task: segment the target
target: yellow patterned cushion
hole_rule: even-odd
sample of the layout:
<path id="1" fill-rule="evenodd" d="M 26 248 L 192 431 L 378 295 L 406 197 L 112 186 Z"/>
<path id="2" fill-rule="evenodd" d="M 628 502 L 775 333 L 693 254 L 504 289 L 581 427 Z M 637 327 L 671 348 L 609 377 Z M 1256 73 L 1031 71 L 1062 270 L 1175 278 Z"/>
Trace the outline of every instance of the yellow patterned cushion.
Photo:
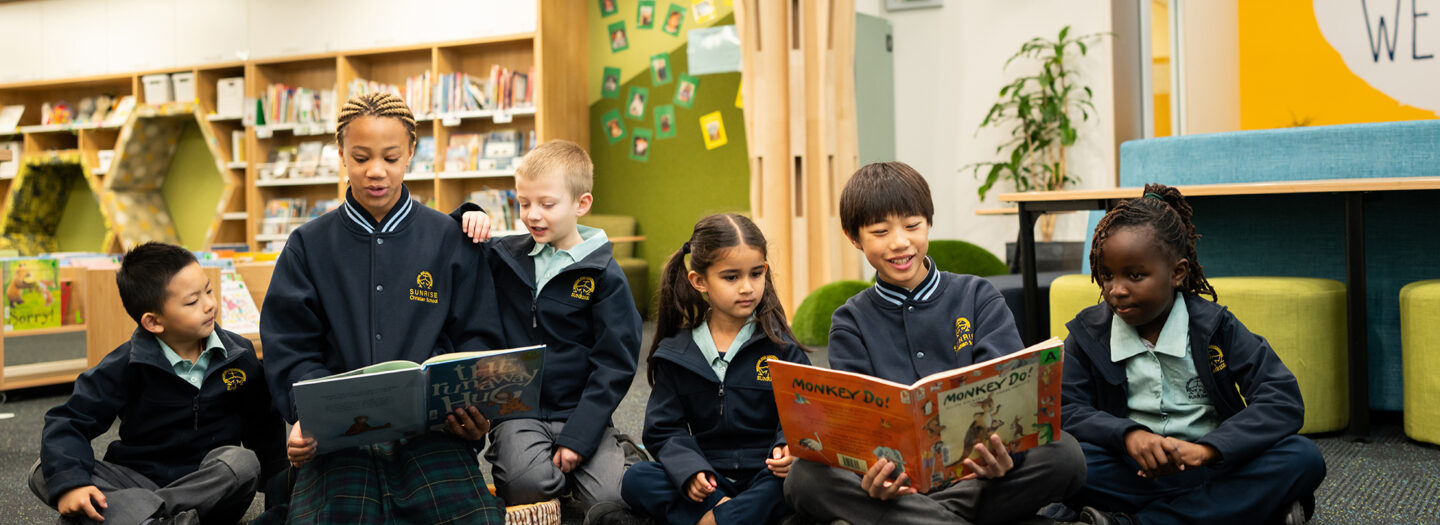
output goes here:
<path id="1" fill-rule="evenodd" d="M 561 508 L 558 498 L 533 504 L 506 506 L 505 525 L 561 525 Z M 495 494 L 495 485 L 486 485 L 491 494 Z"/>
<path id="2" fill-rule="evenodd" d="M 1399 294 L 1402 349 L 1402 372 L 1404 403 L 1403 408 L 1404 428 L 1406 435 L 1413 439 L 1440 445 L 1440 280 L 1428 280 L 1412 283 L 1403 287 Z"/>

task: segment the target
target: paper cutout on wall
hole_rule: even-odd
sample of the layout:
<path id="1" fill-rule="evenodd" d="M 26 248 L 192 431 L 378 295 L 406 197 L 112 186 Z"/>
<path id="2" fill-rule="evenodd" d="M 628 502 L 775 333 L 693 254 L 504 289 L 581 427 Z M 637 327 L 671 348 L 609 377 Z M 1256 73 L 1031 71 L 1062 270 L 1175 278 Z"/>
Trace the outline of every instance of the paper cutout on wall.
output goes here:
<path id="1" fill-rule="evenodd" d="M 741 71 L 741 48 L 737 28 L 733 24 L 706 28 L 695 28 L 688 33 L 688 73 L 692 75 L 737 72 Z"/>
<path id="2" fill-rule="evenodd" d="M 1352 0 L 1314 0 L 1314 15 L 1321 32 L 1328 43 L 1340 55 L 1348 69 L 1373 87 L 1403 104 L 1440 112 L 1440 91 L 1434 88 L 1440 81 L 1440 57 L 1440 45 L 1430 35 L 1440 35 L 1440 10 L 1433 16 L 1419 9 L 1414 2 L 1396 2 L 1393 10 L 1387 9 L 1384 2 L 1356 2 Z"/>
<path id="3" fill-rule="evenodd" d="M 727 138 L 721 112 L 716 111 L 703 116 L 699 119 L 701 131 L 707 150 L 711 150 L 723 146 L 727 143 Z"/>
<path id="4" fill-rule="evenodd" d="M 655 13 L 655 4 L 654 0 L 639 0 L 637 7 L 636 18 L 636 29 L 652 29 L 654 25 Z"/>
<path id="5" fill-rule="evenodd" d="M 630 159 L 648 163 L 650 151 L 653 145 L 652 131 L 648 129 L 638 128 L 633 130 L 630 151 Z"/>
<path id="6" fill-rule="evenodd" d="M 715 11 L 713 0 L 692 0 L 692 12 L 697 23 L 706 23 L 714 17 Z"/>
<path id="7" fill-rule="evenodd" d="M 616 67 L 605 67 L 603 72 L 601 85 L 602 87 L 601 94 L 602 98 L 611 99 L 619 99 L 619 90 L 621 70 Z"/>
<path id="8" fill-rule="evenodd" d="M 628 37 L 625 28 L 624 20 L 614 23 L 608 26 L 609 39 L 612 53 L 616 53 L 623 51 L 629 47 Z"/>
<path id="9" fill-rule="evenodd" d="M 598 0 L 600 8 L 601 16 L 604 17 L 612 15 L 618 12 L 618 0 Z"/>
<path id="10" fill-rule="evenodd" d="M 656 54 L 651 57 L 650 62 L 652 77 L 652 85 L 663 85 L 668 84 L 673 80 L 674 76 L 670 66 L 669 52 Z"/>
<path id="11" fill-rule="evenodd" d="M 674 137 L 676 135 L 674 105 L 664 105 L 662 106 L 657 106 L 654 111 L 655 121 L 656 139 L 665 139 Z"/>
<path id="12" fill-rule="evenodd" d="M 686 108 L 693 108 L 694 101 L 697 94 L 699 79 L 687 74 L 681 74 L 679 77 L 679 83 L 676 88 L 674 100 L 674 104 Z"/>
<path id="13" fill-rule="evenodd" d="M 686 9 L 682 6 L 677 4 L 670 4 L 667 12 L 665 21 L 661 29 L 664 32 L 673 36 L 678 36 L 683 24 Z"/>
<path id="14" fill-rule="evenodd" d="M 626 130 L 618 109 L 613 109 L 601 116 L 601 134 L 605 136 L 611 145 L 624 139 Z"/>
<path id="15" fill-rule="evenodd" d="M 631 119 L 642 120 L 645 118 L 646 111 L 645 111 L 649 96 L 647 88 L 632 86 L 626 98 L 626 116 Z"/>

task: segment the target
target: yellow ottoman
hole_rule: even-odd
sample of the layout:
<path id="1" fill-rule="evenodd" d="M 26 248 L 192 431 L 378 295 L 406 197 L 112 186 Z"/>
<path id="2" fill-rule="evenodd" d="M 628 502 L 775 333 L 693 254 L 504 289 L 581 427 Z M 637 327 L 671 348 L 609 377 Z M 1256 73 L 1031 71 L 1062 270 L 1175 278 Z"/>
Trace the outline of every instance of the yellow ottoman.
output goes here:
<path id="1" fill-rule="evenodd" d="M 1440 445 L 1440 280 L 1428 280 L 1412 283 L 1403 287 L 1399 294 L 1402 349 L 1404 431 L 1412 439 Z"/>
<path id="2" fill-rule="evenodd" d="M 558 498 L 533 504 L 507 506 L 505 510 L 505 525 L 561 525 L 561 507 Z M 487 486 L 491 495 L 495 495 L 495 488 L 492 483 Z"/>
<path id="3" fill-rule="evenodd" d="M 1285 277 L 1220 277 L 1209 279 L 1223 305 L 1252 332 L 1264 337 L 1290 371 L 1296 376 L 1305 406 L 1302 434 L 1341 430 L 1348 425 L 1349 405 L 1346 305 L 1346 289 L 1343 283 L 1326 279 Z"/>
<path id="4" fill-rule="evenodd" d="M 1069 333 L 1065 325 L 1084 309 L 1099 303 L 1101 299 L 1099 286 L 1092 282 L 1089 274 L 1071 274 L 1056 278 L 1050 285 L 1049 316 L 1051 336 L 1064 340 Z"/>

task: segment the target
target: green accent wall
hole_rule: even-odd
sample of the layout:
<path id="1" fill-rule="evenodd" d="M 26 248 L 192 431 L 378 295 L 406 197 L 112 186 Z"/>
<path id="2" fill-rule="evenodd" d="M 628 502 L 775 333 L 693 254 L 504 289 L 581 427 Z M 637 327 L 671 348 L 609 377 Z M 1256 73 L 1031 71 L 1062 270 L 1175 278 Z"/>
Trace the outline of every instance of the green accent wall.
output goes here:
<path id="1" fill-rule="evenodd" d="M 204 136 L 195 123 L 187 123 L 182 133 L 169 169 L 161 188 L 162 195 L 177 230 L 177 234 L 182 245 L 191 250 L 205 249 L 205 233 L 217 214 L 219 200 L 223 196 L 224 182 L 215 158 L 205 140 Z"/>
<path id="2" fill-rule="evenodd" d="M 636 129 L 655 130 L 653 113 L 656 106 L 672 104 L 678 80 L 653 87 L 649 69 L 628 71 L 622 68 L 620 92 L 623 99 L 632 87 L 648 88 L 649 98 L 644 121 L 622 117 L 626 131 L 625 140 L 611 144 L 601 128 L 602 115 L 613 110 L 625 111 L 621 99 L 597 99 L 590 107 L 591 139 L 590 150 L 595 166 L 595 198 L 592 213 L 635 216 L 638 233 L 647 239 L 637 245 L 636 256 L 648 261 L 650 275 L 647 293 L 652 302 L 659 289 L 659 277 L 668 258 L 688 239 L 696 222 L 708 214 L 726 212 L 749 213 L 750 175 L 742 109 L 735 106 L 741 73 L 701 75 L 692 109 L 675 105 L 676 136 L 652 141 L 647 162 L 632 160 L 629 151 L 631 133 Z M 648 58 L 655 54 L 668 51 L 674 79 L 689 71 L 684 29 L 678 38 L 646 40 L 632 38 L 630 48 L 614 55 L 617 64 L 621 55 Z M 718 110 L 722 115 L 728 144 L 707 151 L 699 122 L 700 117 Z M 598 32 L 603 46 L 606 27 L 623 15 L 627 21 L 627 31 L 633 31 L 635 2 L 622 0 L 619 14 L 600 20 L 598 8 L 592 5 L 591 41 Z M 597 94 L 600 72 L 612 62 L 591 63 Z M 734 24 L 728 9 L 710 25 Z M 657 1 L 657 9 L 663 13 L 671 2 Z M 687 15 L 685 30 L 695 27 L 693 17 Z M 647 41 L 657 47 L 645 47 Z M 608 44 L 602 50 L 609 55 Z"/>
<path id="3" fill-rule="evenodd" d="M 67 193 L 66 201 L 56 233 L 59 251 L 103 251 L 107 232 L 105 220 L 95 193 L 91 191 L 84 177 L 77 169 L 68 175 L 72 179 L 69 185 L 70 189 Z"/>

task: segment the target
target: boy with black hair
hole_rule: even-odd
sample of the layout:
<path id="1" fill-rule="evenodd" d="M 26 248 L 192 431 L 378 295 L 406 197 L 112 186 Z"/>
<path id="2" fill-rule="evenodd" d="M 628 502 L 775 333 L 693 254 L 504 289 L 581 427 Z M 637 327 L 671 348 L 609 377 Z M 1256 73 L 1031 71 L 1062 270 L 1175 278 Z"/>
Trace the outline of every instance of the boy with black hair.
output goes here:
<path id="1" fill-rule="evenodd" d="M 877 272 L 876 286 L 855 296 L 834 312 L 829 339 L 829 362 L 833 369 L 861 373 L 908 385 L 930 374 L 959 368 L 1019 351 L 1024 348 L 1003 297 L 985 279 L 939 271 L 926 255 L 934 208 L 928 185 L 918 172 L 901 162 L 864 165 L 845 186 L 840 199 L 840 216 L 846 236 Z M 996 434 L 975 447 L 981 461 L 964 460 L 975 476 L 923 494 L 908 486 L 908 472 L 892 478 L 897 466 L 887 459 L 876 460 L 862 478 L 847 470 L 802 460 L 796 461 L 785 483 L 786 497 L 800 515 L 821 522 L 842 520 L 855 524 L 890 523 L 1010 523 L 1032 517 L 1043 506 L 1074 494 L 1084 483 L 1085 459 L 1075 439 L 1062 432 L 1054 442 L 1020 453 L 1009 453 Z"/>
<path id="2" fill-rule="evenodd" d="M 248 339 L 217 327 L 218 303 L 209 278 L 191 253 L 175 245 L 151 242 L 127 252 L 116 277 L 122 304 L 138 325 L 131 338 L 77 378 L 67 403 L 46 412 L 40 461 L 31 469 L 30 488 L 44 501 L 61 512 L 63 522 L 139 523 L 148 520 L 235 522 L 245 514 L 261 481 L 284 469 L 284 430 L 278 412 L 273 408 L 261 366 Z M 111 443 L 103 460 L 96 462 L 90 441 L 105 432 L 118 416 L 120 439 Z"/>

